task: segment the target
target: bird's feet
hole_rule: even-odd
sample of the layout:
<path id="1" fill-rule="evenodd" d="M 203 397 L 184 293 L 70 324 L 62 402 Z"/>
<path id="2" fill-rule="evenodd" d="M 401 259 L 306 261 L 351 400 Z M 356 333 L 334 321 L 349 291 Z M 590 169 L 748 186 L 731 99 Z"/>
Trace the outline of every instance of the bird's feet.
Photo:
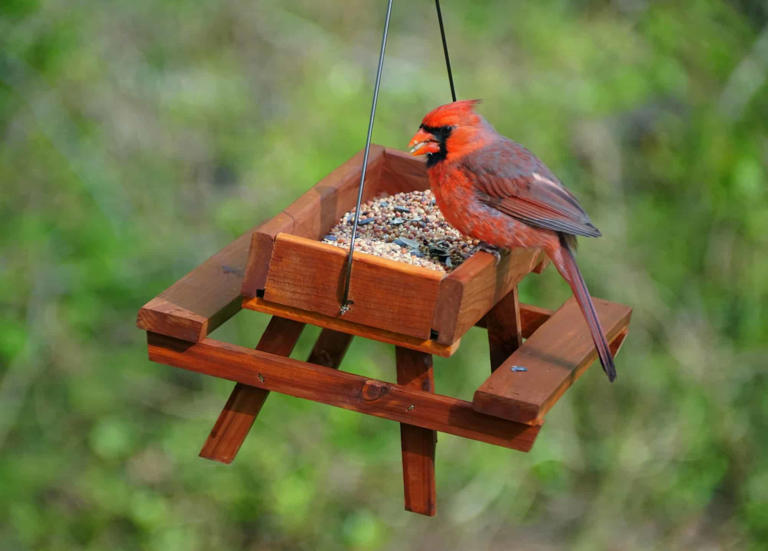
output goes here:
<path id="1" fill-rule="evenodd" d="M 498 247 L 489 244 L 483 241 L 481 241 L 474 250 L 477 251 L 483 251 L 493 255 L 496 261 L 497 266 L 501 259 L 501 249 Z"/>

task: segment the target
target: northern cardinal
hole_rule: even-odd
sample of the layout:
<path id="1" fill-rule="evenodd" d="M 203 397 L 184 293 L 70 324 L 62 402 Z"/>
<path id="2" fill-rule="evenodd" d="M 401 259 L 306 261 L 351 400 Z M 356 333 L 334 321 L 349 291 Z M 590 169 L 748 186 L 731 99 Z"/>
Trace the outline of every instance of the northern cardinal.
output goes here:
<path id="1" fill-rule="evenodd" d="M 571 287 L 588 325 L 603 368 L 610 381 L 615 380 L 616 374 L 613 358 L 586 285 L 575 261 L 576 236 L 598 237 L 602 234 L 593 224 L 577 200 L 542 162 L 523 146 L 499 134 L 474 108 L 478 100 L 463 100 L 437 107 L 425 116 L 409 147 L 413 155 L 427 155 L 428 177 L 438 206 L 447 221 L 461 232 L 498 248 L 542 248 Z"/>

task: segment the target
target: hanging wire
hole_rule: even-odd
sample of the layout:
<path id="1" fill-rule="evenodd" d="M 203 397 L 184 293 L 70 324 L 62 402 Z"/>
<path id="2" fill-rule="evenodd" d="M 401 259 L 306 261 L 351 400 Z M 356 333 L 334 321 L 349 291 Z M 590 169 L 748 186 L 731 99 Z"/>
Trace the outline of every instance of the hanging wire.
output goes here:
<path id="1" fill-rule="evenodd" d="M 359 218 L 359 214 L 363 193 L 374 121 L 383 66 L 385 50 L 389 26 L 393 0 L 388 0 L 377 70 L 368 127 L 360 180 L 349 250 L 347 258 L 344 288 L 340 308 L 340 315 L 344 315 L 355 301 L 349 300 L 350 282 L 354 248 Z"/>
<path id="2" fill-rule="evenodd" d="M 454 84 L 448 50 L 447 43 L 439 0 L 435 0 L 435 3 L 443 47 L 444 54 L 451 92 L 452 100 L 454 103 L 457 99 Z"/>

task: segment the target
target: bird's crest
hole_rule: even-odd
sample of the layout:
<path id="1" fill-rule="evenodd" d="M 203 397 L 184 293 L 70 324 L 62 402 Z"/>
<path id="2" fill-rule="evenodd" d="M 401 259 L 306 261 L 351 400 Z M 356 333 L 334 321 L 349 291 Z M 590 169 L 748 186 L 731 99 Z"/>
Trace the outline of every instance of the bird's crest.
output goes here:
<path id="1" fill-rule="evenodd" d="M 474 112 L 474 106 L 480 102 L 479 98 L 470 100 L 462 100 L 440 106 L 434 109 L 423 118 L 422 125 L 426 127 L 432 127 L 437 128 L 446 126 L 471 125 L 479 123 L 481 118 L 478 114 Z"/>

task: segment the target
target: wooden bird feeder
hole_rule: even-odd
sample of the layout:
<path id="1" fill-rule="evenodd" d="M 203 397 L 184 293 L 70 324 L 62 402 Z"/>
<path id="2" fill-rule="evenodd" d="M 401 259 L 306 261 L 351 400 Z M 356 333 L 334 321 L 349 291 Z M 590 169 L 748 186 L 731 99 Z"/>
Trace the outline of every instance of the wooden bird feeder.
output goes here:
<path id="1" fill-rule="evenodd" d="M 554 311 L 518 303 L 517 285 L 528 273 L 542 270 L 547 261 L 540 250 L 515 250 L 497 259 L 485 252 L 477 252 L 449 275 L 362 253 L 355 253 L 349 298 L 355 302 L 347 314 L 338 315 L 346 251 L 319 241 L 344 213 L 354 208 L 362 164 L 360 153 L 327 176 L 277 216 L 247 232 L 149 302 L 138 312 L 138 327 L 147 331 L 150 360 L 231 380 L 237 383 L 200 453 L 201 457 L 231 463 L 271 390 L 400 422 L 406 510 L 435 515 L 434 455 L 437 431 L 523 451 L 530 450 L 548 411 L 597 356 L 586 324 L 573 298 Z M 472 402 L 434 393 L 432 355 L 452 356 L 466 330 L 476 325 L 488 329 L 491 375 L 476 391 Z M 424 162 L 398 151 L 373 145 L 370 152 L 364 199 L 429 188 Z M 396 345 L 396 382 L 381 381 L 338 370 L 353 335 Z M 243 308 L 273 316 L 255 349 L 210 339 L 208 334 Z M 593 298 L 614 355 L 628 332 L 630 307 Z M 288 358 L 306 323 L 324 328 L 306 362 Z"/>

